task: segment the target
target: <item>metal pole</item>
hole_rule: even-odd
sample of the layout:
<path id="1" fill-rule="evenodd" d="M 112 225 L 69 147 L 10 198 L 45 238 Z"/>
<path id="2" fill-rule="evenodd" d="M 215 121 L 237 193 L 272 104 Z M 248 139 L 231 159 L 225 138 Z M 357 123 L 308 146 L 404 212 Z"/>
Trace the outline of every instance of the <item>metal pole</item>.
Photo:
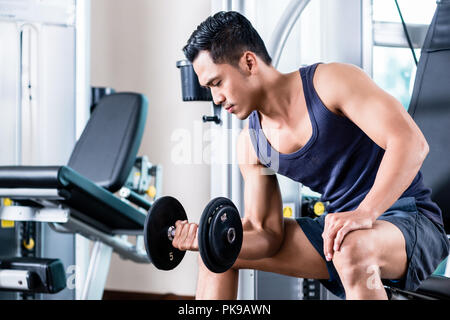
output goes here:
<path id="1" fill-rule="evenodd" d="M 101 300 L 102 298 L 105 285 L 109 269 L 110 262 L 112 253 L 112 248 L 105 244 L 97 240 L 94 244 L 87 274 L 81 297 L 82 300 Z"/>
<path id="2" fill-rule="evenodd" d="M 144 249 L 136 246 L 114 235 L 108 235 L 72 217 L 70 217 L 67 223 L 61 224 L 50 224 L 52 229 L 58 232 L 66 232 L 68 231 L 79 234 L 93 241 L 100 241 L 109 246 L 118 254 L 123 258 L 138 263 L 149 263 L 151 262 Z"/>
<path id="3" fill-rule="evenodd" d="M 288 5 L 282 15 L 276 27 L 272 34 L 268 47 L 268 51 L 272 58 L 272 63 L 275 68 L 277 67 L 280 59 L 281 54 L 283 50 L 288 37 L 293 27 L 310 0 L 292 0 Z"/>

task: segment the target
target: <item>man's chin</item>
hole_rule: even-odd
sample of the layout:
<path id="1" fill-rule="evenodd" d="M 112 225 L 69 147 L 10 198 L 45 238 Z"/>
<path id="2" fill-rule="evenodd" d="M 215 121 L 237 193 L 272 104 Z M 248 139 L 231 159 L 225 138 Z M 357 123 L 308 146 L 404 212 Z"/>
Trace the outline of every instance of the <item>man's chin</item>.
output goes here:
<path id="1" fill-rule="evenodd" d="M 237 113 L 234 113 L 235 116 L 240 120 L 246 120 L 250 114 L 246 114 L 241 112 Z"/>

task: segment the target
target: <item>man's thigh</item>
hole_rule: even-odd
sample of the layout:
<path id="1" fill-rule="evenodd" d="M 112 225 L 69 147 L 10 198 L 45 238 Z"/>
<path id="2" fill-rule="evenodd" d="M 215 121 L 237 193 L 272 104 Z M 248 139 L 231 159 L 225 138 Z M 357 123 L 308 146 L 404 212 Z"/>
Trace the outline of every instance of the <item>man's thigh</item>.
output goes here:
<path id="1" fill-rule="evenodd" d="M 329 277 L 325 261 L 319 254 L 308 239 L 296 220 L 285 218 L 284 223 L 285 228 L 284 233 L 284 239 L 280 249 L 274 256 L 267 258 L 255 260 L 250 260 L 238 259 L 233 267 L 240 269 L 253 269 L 282 274 L 295 277 L 318 279 L 328 279 Z"/>

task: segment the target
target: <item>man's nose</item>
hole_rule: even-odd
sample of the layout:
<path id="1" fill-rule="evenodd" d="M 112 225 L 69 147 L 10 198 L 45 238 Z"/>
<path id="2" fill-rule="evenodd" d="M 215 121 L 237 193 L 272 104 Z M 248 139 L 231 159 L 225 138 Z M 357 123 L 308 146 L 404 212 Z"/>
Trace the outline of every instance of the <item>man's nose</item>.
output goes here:
<path id="1" fill-rule="evenodd" d="M 211 89 L 212 99 L 213 97 L 213 102 L 217 105 L 222 105 L 226 100 L 224 95 L 219 92 L 218 92 L 215 90 Z"/>

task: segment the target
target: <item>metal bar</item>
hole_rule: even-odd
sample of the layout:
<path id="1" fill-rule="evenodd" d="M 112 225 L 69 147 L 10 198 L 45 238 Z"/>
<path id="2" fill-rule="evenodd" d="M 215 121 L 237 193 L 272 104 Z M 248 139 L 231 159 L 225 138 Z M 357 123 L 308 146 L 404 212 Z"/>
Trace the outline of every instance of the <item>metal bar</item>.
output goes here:
<path id="1" fill-rule="evenodd" d="M 244 214 L 243 187 L 244 183 L 240 170 L 238 160 L 239 162 L 237 151 L 237 141 L 239 134 L 243 128 L 244 122 L 240 120 L 235 117 L 233 117 L 231 121 L 232 125 L 232 130 L 230 130 L 230 148 L 231 162 L 230 160 L 231 167 L 230 174 L 231 180 L 230 184 L 231 188 L 230 193 L 231 199 L 238 209 L 242 217 Z"/>
<path id="2" fill-rule="evenodd" d="M 54 208 L 40 208 L 20 206 L 2 206 L 0 209 L 0 220 L 19 221 L 49 222 L 64 223 L 68 221 L 70 212 L 68 209 Z"/>
<path id="3" fill-rule="evenodd" d="M 280 59 L 281 54 L 283 50 L 287 39 L 293 27 L 310 0 L 292 0 L 288 5 L 280 18 L 278 23 L 273 32 L 269 42 L 268 49 L 269 53 L 272 58 L 272 63 L 275 68 L 277 67 Z"/>
<path id="4" fill-rule="evenodd" d="M 242 13 L 244 13 L 245 0 L 232 0 L 231 3 L 231 10 L 236 11 Z"/>
<path id="5" fill-rule="evenodd" d="M 426 300 L 437 300 L 436 298 L 418 293 L 411 291 L 403 290 L 393 287 L 389 287 L 390 290 L 392 295 L 392 300 L 401 300 L 405 299 L 408 300 L 412 300 L 413 298 L 417 299 Z"/>
<path id="6" fill-rule="evenodd" d="M 78 233 L 91 240 L 96 241 L 100 241 L 111 247 L 117 253 L 124 259 L 128 259 L 134 262 L 139 263 L 150 263 L 151 261 L 147 255 L 145 249 L 142 247 L 136 246 L 127 241 L 116 236 L 109 235 L 102 232 L 70 216 L 68 222 L 60 226 L 67 230 L 64 232 L 70 231 L 74 233 Z M 56 231 L 62 230 L 58 227 L 53 229 Z"/>
<path id="7" fill-rule="evenodd" d="M 22 104 L 23 92 L 22 84 L 23 78 L 23 59 L 24 51 L 23 53 L 24 48 L 23 41 L 23 26 L 20 26 L 20 30 L 19 32 L 20 36 L 19 47 L 19 66 L 18 89 L 18 97 L 16 113 L 16 121 L 15 144 L 15 158 L 16 156 L 15 163 L 17 166 L 22 164 L 22 117 L 23 108 Z"/>
<path id="8" fill-rule="evenodd" d="M 0 289 L 23 290 L 30 290 L 28 280 L 31 272 L 24 270 L 0 270 Z"/>
<path id="9" fill-rule="evenodd" d="M 222 6 L 223 10 L 228 11 L 232 10 L 232 0 L 222 0 Z"/>
<path id="10" fill-rule="evenodd" d="M 362 0 L 361 10 L 362 12 L 362 67 L 365 72 L 371 77 L 373 76 L 373 43 L 373 23 L 372 4 L 371 0 Z"/>
<path id="11" fill-rule="evenodd" d="M 153 205 L 142 196 L 130 189 L 126 187 L 122 187 L 119 191 L 119 195 L 123 198 L 128 200 L 133 203 L 146 210 L 149 210 L 151 207 Z"/>
<path id="12" fill-rule="evenodd" d="M 154 198 L 155 199 L 159 198 L 161 196 L 162 192 L 162 179 L 163 177 L 162 172 L 163 168 L 162 165 L 156 165 L 156 171 L 154 181 L 156 183 L 154 183 L 156 190 L 156 194 Z"/>
<path id="13" fill-rule="evenodd" d="M 75 109 L 75 140 L 78 140 L 84 129 L 89 118 L 90 112 L 90 58 L 90 12 L 91 0 L 76 0 L 76 14 L 75 16 L 76 36 L 75 40 L 76 44 L 75 50 L 76 50 L 75 62 L 76 68 L 76 81 L 75 86 L 76 90 L 75 101 L 76 108 Z"/>
<path id="14" fill-rule="evenodd" d="M 406 48 L 410 47 L 405 37 L 404 31 L 401 23 L 375 21 L 373 24 L 373 41 L 374 45 L 379 46 Z M 412 44 L 414 48 L 421 48 L 423 44 L 429 25 L 413 24 L 408 24 L 408 28 L 411 38 Z"/>
<path id="15" fill-rule="evenodd" d="M 103 293 L 109 270 L 112 252 L 112 248 L 99 241 L 95 242 L 93 247 L 85 282 L 81 296 L 81 300 L 102 300 Z"/>
<path id="16" fill-rule="evenodd" d="M 0 188 L 0 197 L 5 197 L 15 199 L 21 199 L 25 200 L 35 198 L 44 198 L 50 200 L 60 200 L 64 199 L 58 194 L 58 189 L 48 189 L 26 188 Z"/>

